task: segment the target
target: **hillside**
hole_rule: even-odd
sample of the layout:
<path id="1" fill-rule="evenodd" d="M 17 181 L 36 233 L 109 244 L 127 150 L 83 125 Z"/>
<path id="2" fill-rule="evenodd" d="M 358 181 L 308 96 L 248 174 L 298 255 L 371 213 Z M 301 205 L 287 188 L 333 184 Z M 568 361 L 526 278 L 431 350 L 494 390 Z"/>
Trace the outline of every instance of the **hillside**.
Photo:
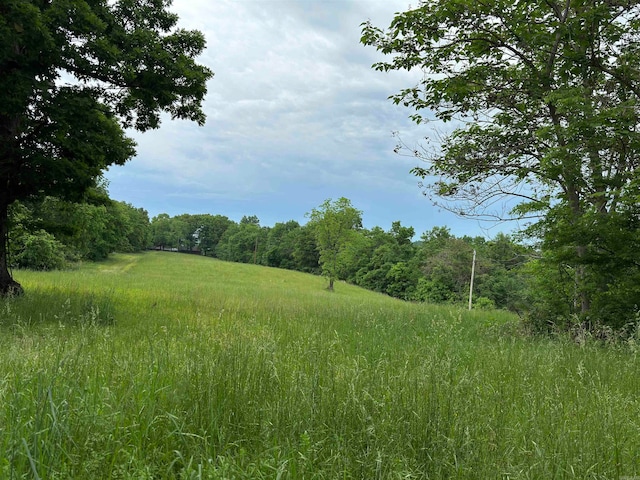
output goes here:
<path id="1" fill-rule="evenodd" d="M 86 265 L 75 271 L 43 273 L 15 272 L 27 295 L 0 302 L 0 478 L 339 478 L 616 478 L 640 474 L 640 403 L 636 345 L 604 348 L 588 342 L 579 345 L 562 340 L 533 339 L 520 335 L 514 318 L 502 312 L 468 312 L 452 308 L 406 303 L 339 282 L 334 293 L 327 292 L 325 279 L 295 272 L 162 252 L 118 256 L 106 262 Z"/>

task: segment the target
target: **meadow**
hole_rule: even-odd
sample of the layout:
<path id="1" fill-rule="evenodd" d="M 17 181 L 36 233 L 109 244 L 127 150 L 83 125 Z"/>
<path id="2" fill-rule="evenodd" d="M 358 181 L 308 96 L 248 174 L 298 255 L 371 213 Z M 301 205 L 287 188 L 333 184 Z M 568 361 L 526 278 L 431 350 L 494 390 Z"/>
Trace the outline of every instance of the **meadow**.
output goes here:
<path id="1" fill-rule="evenodd" d="M 538 338 L 523 334 L 516 317 L 501 311 L 467 311 L 457 308 L 408 303 L 338 282 L 334 294 L 325 290 L 326 280 L 301 273 L 164 252 L 138 255 L 116 255 L 108 261 L 61 272 L 14 272 L 27 291 L 23 297 L 0 301 L 0 479 L 449 479 L 640 479 L 640 343 L 605 345 L 592 341 L 576 342 L 568 338 Z"/>

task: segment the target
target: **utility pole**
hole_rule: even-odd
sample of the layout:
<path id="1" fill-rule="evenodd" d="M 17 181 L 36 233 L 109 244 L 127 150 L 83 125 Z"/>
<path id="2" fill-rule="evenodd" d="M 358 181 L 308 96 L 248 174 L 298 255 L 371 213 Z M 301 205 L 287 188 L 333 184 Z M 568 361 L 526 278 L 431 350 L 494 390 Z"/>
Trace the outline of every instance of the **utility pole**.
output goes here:
<path id="1" fill-rule="evenodd" d="M 472 308 L 472 302 L 473 290 L 475 271 L 476 255 L 476 251 L 474 248 L 473 254 L 472 267 L 471 276 L 470 287 L 469 296 L 468 309 L 471 310 Z"/>

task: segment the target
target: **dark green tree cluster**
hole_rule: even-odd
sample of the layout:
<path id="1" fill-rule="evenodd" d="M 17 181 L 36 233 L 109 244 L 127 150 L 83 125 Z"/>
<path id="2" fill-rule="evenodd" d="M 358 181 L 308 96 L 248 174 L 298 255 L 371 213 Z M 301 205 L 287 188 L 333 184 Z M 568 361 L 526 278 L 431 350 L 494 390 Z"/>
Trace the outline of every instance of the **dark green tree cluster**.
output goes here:
<path id="1" fill-rule="evenodd" d="M 163 212 L 151 220 L 151 243 L 156 249 L 192 252 L 213 256 L 217 245 L 222 235 L 233 222 L 226 217 L 221 215 L 198 214 L 196 215 L 184 214 L 172 217 Z"/>
<path id="2" fill-rule="evenodd" d="M 502 233 L 490 242 L 481 237 L 454 237 L 446 227 L 437 227 L 424 234 L 419 241 L 414 241 L 415 230 L 395 221 L 387 232 L 377 226 L 369 230 L 362 227 L 362 212 L 353 207 L 348 199 L 328 200 L 308 214 L 309 222 L 304 226 L 293 220 L 263 227 L 256 216 L 245 216 L 237 223 L 222 215 L 199 214 L 157 215 L 150 222 L 146 211 L 109 198 L 104 184 L 88 190 L 82 203 L 73 203 L 53 196 L 33 201 L 14 202 L 10 212 L 10 248 L 14 267 L 44 270 L 64 267 L 78 260 L 102 260 L 113 252 L 136 252 L 147 248 L 211 256 L 221 260 L 261 265 L 326 275 L 330 289 L 338 279 L 401 299 L 434 303 L 465 303 L 468 297 L 473 249 L 478 251 L 475 288 L 476 305 L 517 310 L 522 307 L 527 282 L 525 274 L 539 268 L 536 263 L 527 262 L 532 252 Z"/>
<path id="3" fill-rule="evenodd" d="M 111 200 L 103 189 L 93 188 L 83 203 L 74 203 L 55 197 L 46 197 L 33 201 L 13 202 L 9 214 L 9 249 L 11 253 L 11 262 L 13 267 L 43 270 L 62 268 L 74 262 L 85 260 L 95 261 L 105 259 L 111 252 L 137 252 L 146 249 L 150 244 L 150 222 L 146 211 L 126 203 Z"/>
<path id="4" fill-rule="evenodd" d="M 262 258 L 265 251 L 265 245 L 267 241 L 268 229 L 260 227 L 259 220 L 256 216 L 244 216 L 238 224 L 234 223 L 227 228 L 220 239 L 216 248 L 216 253 L 217 257 L 224 260 L 233 261 L 244 263 L 263 263 Z"/>
<path id="5" fill-rule="evenodd" d="M 234 222 L 225 216 L 208 214 L 196 215 L 185 214 L 171 217 L 167 214 L 161 214 L 151 219 L 151 244 L 155 249 L 182 252 L 195 253 L 233 262 L 250 263 L 311 273 L 319 273 L 319 255 L 314 235 L 310 227 L 301 225 L 293 220 L 282 223 L 277 223 L 272 227 L 261 227 L 257 216 L 244 216 L 240 222 Z"/>
<path id="6" fill-rule="evenodd" d="M 196 63 L 195 58 L 204 50 L 205 41 L 202 33 L 177 28 L 178 16 L 169 11 L 170 0 L 3 0 L 0 4 L 0 295 L 20 294 L 23 288 L 11 277 L 7 260 L 8 210 L 16 201 L 29 202 L 48 196 L 77 203 L 110 164 L 123 164 L 135 154 L 134 142 L 125 135 L 125 127 L 143 131 L 159 127 L 161 113 L 166 112 L 173 118 L 189 119 L 202 124 L 205 118 L 201 106 L 206 90 L 206 82 L 212 75 L 209 69 Z M 49 238 L 42 235 L 41 242 L 53 246 Z"/>
<path id="7" fill-rule="evenodd" d="M 419 256 L 424 278 L 419 280 L 415 299 L 436 303 L 445 301 L 464 302 L 468 299 L 470 283 L 469 266 L 473 259 L 473 252 L 476 252 L 475 276 L 473 297 L 476 304 L 484 306 L 494 306 L 520 312 L 526 308 L 525 299 L 528 292 L 529 278 L 526 273 L 526 268 L 534 254 L 532 250 L 515 242 L 508 236 L 502 233 L 490 240 L 480 237 L 465 236 L 460 238 L 453 236 L 447 228 L 437 227 L 422 235 Z"/>
<path id="8" fill-rule="evenodd" d="M 503 308 L 522 312 L 529 279 L 524 271 L 534 252 L 514 242 L 508 235 L 500 234 L 492 240 L 487 240 L 483 237 L 455 237 L 447 227 L 436 227 L 424 233 L 419 241 L 411 241 L 415 230 L 411 227 L 403 227 L 400 222 L 393 222 L 391 230 L 385 231 L 379 227 L 360 230 L 341 253 L 340 277 L 348 282 L 401 299 L 434 303 L 465 304 L 468 300 L 474 249 L 477 254 L 474 290 L 474 304 L 478 306 Z"/>
<path id="9" fill-rule="evenodd" d="M 341 253 L 340 278 L 368 289 L 388 294 L 400 298 L 411 299 L 420 273 L 420 267 L 415 258 L 416 248 L 412 241 L 415 232 L 412 227 L 402 227 L 400 222 L 394 222 L 390 231 L 385 232 L 381 227 L 375 227 L 370 230 L 362 229 L 352 236 L 352 240 Z"/>
<path id="10" fill-rule="evenodd" d="M 640 4 L 635 1 L 585 0 L 423 0 L 413 9 L 396 15 L 388 30 L 364 23 L 362 41 L 393 58 L 373 66 L 380 71 L 421 69 L 423 80 L 391 97 L 396 103 L 411 108 L 414 121 L 425 125 L 434 119 L 453 123 L 452 133 L 432 135 L 439 141 L 410 152 L 427 163 L 414 169 L 435 195 L 450 201 L 449 207 L 466 215 L 496 215 L 495 203 L 507 197 L 520 203 L 509 213 L 516 218 L 529 218 L 533 224 L 525 232 L 538 241 L 542 255 L 532 271 L 538 283 L 533 318 L 542 324 L 555 325 L 575 319 L 584 324 L 620 327 L 637 323 L 640 316 L 640 141 Z"/>

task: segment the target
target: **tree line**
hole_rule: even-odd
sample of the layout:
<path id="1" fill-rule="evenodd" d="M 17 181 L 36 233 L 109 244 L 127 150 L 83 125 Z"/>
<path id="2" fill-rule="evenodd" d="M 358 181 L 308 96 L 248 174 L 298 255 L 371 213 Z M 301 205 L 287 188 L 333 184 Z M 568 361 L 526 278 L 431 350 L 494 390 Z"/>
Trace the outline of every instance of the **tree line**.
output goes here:
<path id="1" fill-rule="evenodd" d="M 493 307 L 522 311 L 526 302 L 526 271 L 533 255 L 532 249 L 519 244 L 510 236 L 501 233 L 491 240 L 480 237 L 457 237 L 446 227 L 434 227 L 414 242 L 415 230 L 396 221 L 386 230 L 378 226 L 369 229 L 362 227 L 362 212 L 354 208 L 348 199 L 342 198 L 336 201 L 329 200 L 307 214 L 309 221 L 303 225 L 294 220 L 279 222 L 272 226 L 261 226 L 257 216 L 244 216 L 238 223 L 222 215 L 158 215 L 150 221 L 151 243 L 155 249 L 196 253 L 227 261 L 248 263 L 326 275 L 332 290 L 334 280 L 341 280 L 404 300 L 462 304 L 468 299 L 473 251 L 477 251 L 474 306 Z"/>
<path id="2" fill-rule="evenodd" d="M 329 290 L 339 280 L 404 300 L 441 304 L 466 305 L 469 294 L 473 256 L 476 252 L 473 308 L 499 308 L 516 312 L 533 328 L 539 331 L 568 328 L 576 322 L 573 313 L 580 305 L 573 266 L 549 263 L 539 245 L 524 243 L 512 236 L 500 232 L 490 239 L 480 236 L 455 236 L 447 226 L 437 226 L 423 233 L 417 240 L 414 228 L 395 220 L 387 230 L 381 227 L 366 228 L 362 227 L 362 212 L 354 207 L 348 199 L 328 200 L 307 214 L 308 222 L 304 224 L 291 220 L 264 227 L 256 215 L 244 216 L 238 223 L 221 214 L 185 214 L 173 216 L 163 213 L 150 219 L 145 209 L 109 199 L 105 186 L 91 188 L 83 203 L 73 203 L 52 196 L 33 202 L 17 202 L 11 207 L 9 239 L 11 267 L 44 270 L 62 268 L 81 260 L 93 261 L 105 259 L 111 252 L 135 252 L 150 249 L 196 254 L 232 262 L 248 263 L 327 276 Z M 600 323 L 620 330 L 635 325 L 634 319 L 623 315 L 616 317 L 602 316 Z"/>
<path id="3" fill-rule="evenodd" d="M 468 296 L 473 249 L 478 252 L 475 287 L 475 306 L 519 310 L 523 301 L 523 267 L 532 252 L 501 233 L 490 241 L 480 237 L 455 237 L 447 227 L 435 227 L 414 241 L 415 229 L 395 221 L 387 231 L 377 226 L 370 229 L 362 227 L 362 214 L 345 197 L 333 202 L 328 200 L 308 214 L 309 221 L 303 225 L 293 220 L 262 227 L 257 216 L 244 216 L 238 223 L 223 215 L 201 214 L 185 214 L 173 216 L 163 213 L 150 219 L 146 210 L 109 199 L 105 187 L 94 187 L 83 203 L 75 203 L 52 197 L 30 202 L 15 202 L 10 211 L 10 258 L 12 267 L 45 270 L 65 268 L 78 261 L 97 261 L 105 259 L 113 252 L 136 252 L 151 249 L 197 254 L 232 262 L 249 263 L 327 276 L 331 290 L 335 280 L 341 280 L 401 299 L 437 303 L 464 303 Z"/>
<path id="4" fill-rule="evenodd" d="M 150 223 L 147 211 L 124 202 L 115 201 L 109 198 L 104 184 L 89 189 L 81 202 L 71 202 L 58 197 L 48 196 L 43 198 L 14 202 L 9 210 L 9 225 L 8 240 L 9 262 L 11 267 L 39 270 L 61 269 L 79 261 L 97 261 L 106 259 L 112 252 L 141 252 L 150 246 Z"/>
<path id="5" fill-rule="evenodd" d="M 529 328 L 543 332 L 569 329 L 578 324 L 592 328 L 602 326 L 632 332 L 638 324 L 637 312 L 638 286 L 626 280 L 609 284 L 606 296 L 601 297 L 586 326 L 580 312 L 581 292 L 575 264 L 565 260 L 560 262 L 549 252 L 544 238 L 535 242 L 529 237 L 516 237 L 500 233 L 490 240 L 480 236 L 456 236 L 445 226 L 434 227 L 415 240 L 415 229 L 396 221 L 386 230 L 378 226 L 369 229 L 362 227 L 362 212 L 353 207 L 348 199 L 342 198 L 335 201 L 328 200 L 307 214 L 308 221 L 304 226 L 293 220 L 277 223 L 272 227 L 261 226 L 257 216 L 245 216 L 237 223 L 221 215 L 180 215 L 173 218 L 164 214 L 151 219 L 151 240 L 156 248 L 171 248 L 181 251 L 193 251 L 227 261 L 250 263 L 326 275 L 331 290 L 334 280 L 341 280 L 404 300 L 465 305 L 468 299 L 474 250 L 476 254 L 473 302 L 474 308 L 498 308 L 511 310 L 519 314 Z"/>

